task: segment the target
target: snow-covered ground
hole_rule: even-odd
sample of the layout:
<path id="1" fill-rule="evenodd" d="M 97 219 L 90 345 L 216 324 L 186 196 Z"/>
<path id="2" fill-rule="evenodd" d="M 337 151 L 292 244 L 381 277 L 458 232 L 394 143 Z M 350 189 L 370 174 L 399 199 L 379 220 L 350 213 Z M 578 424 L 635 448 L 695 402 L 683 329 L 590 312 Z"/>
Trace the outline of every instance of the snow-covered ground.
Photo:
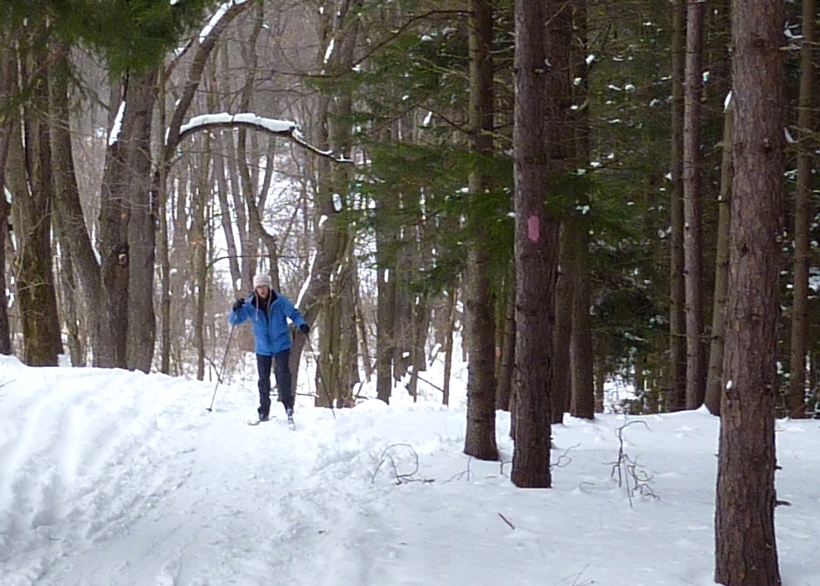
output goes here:
<path id="1" fill-rule="evenodd" d="M 352 586 L 602 585 L 607 586 L 710 585 L 713 571 L 713 523 L 718 421 L 703 411 L 648 417 L 599 416 L 593 423 L 571 419 L 554 428 L 554 489 L 521 491 L 509 482 L 512 445 L 507 436 L 509 415 L 498 414 L 498 441 L 503 463 L 478 462 L 462 454 L 465 426 L 463 365 L 456 369 L 453 408 L 440 407 L 433 387 L 425 387 L 425 400 L 413 406 L 400 386 L 390 407 L 373 399 L 345 412 L 311 408 L 308 396 L 299 396 L 296 431 L 288 430 L 277 403 L 275 420 L 256 427 L 245 425 L 257 406 L 253 380 L 220 386 L 213 413 L 208 410 L 215 384 L 114 370 L 26 368 L 10 357 L 0 359 L 0 585 L 5 586 L 39 585 L 68 586 L 221 586 L 225 585 Z M 820 421 L 779 421 L 778 426 L 778 497 L 792 504 L 777 509 L 777 536 L 783 584 L 789 586 L 819 586 L 817 543 L 820 537 Z M 619 428 L 623 437 L 624 466 L 618 467 Z M 313 382 L 302 375 L 299 392 L 309 393 Z M 440 386 L 437 369 L 424 376 Z"/>

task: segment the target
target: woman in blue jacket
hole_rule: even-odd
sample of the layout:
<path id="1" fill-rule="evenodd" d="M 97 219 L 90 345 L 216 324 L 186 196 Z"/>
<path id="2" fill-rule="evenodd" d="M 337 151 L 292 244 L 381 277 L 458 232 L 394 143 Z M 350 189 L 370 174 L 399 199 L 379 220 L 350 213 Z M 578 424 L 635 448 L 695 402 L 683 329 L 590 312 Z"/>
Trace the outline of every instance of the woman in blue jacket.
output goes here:
<path id="1" fill-rule="evenodd" d="M 293 422 L 294 397 L 292 391 L 292 377 L 289 367 L 289 358 L 292 341 L 287 319 L 291 320 L 303 334 L 308 335 L 310 330 L 304 318 L 289 299 L 271 290 L 271 277 L 265 274 L 258 274 L 253 278 L 254 292 L 250 299 L 239 298 L 234 304 L 228 319 L 231 325 L 236 326 L 250 319 L 253 327 L 259 380 L 258 385 L 260 404 L 258 410 L 259 421 L 267 421 L 270 413 L 271 370 L 273 366 L 279 397 L 286 411 L 289 423 Z"/>

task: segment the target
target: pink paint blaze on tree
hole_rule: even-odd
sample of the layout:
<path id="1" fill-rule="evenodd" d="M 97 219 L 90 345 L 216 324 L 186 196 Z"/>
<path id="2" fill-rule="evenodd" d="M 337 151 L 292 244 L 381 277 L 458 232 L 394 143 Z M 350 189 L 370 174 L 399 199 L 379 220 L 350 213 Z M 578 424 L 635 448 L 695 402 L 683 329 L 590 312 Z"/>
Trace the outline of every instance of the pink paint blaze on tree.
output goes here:
<path id="1" fill-rule="evenodd" d="M 536 216 L 531 216 L 528 221 L 528 237 L 533 243 L 537 243 L 540 238 L 540 227 L 539 218 Z"/>

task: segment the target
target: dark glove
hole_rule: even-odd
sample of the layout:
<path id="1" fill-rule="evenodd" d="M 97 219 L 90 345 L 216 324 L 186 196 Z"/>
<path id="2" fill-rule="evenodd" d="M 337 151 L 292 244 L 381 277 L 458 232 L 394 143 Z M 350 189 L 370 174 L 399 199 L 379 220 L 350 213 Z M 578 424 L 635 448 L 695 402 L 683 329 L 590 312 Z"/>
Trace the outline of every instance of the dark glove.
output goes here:
<path id="1" fill-rule="evenodd" d="M 243 298 L 238 298 L 234 304 L 232 308 L 235 313 L 240 311 L 243 306 L 245 303 L 245 299 Z"/>
<path id="2" fill-rule="evenodd" d="M 306 324 L 300 324 L 299 329 L 303 334 L 307 336 L 308 335 L 310 331 L 310 327 L 305 323 Z"/>

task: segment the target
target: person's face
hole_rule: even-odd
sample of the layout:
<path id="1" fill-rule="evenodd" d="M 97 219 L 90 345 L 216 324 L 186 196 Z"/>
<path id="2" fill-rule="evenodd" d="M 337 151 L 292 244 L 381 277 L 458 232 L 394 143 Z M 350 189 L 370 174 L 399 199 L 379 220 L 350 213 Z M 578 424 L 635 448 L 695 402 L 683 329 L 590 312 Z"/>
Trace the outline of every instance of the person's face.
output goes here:
<path id="1" fill-rule="evenodd" d="M 261 298 L 267 298 L 268 295 L 270 290 L 268 286 L 266 285 L 262 285 L 255 288 L 256 292 Z"/>

